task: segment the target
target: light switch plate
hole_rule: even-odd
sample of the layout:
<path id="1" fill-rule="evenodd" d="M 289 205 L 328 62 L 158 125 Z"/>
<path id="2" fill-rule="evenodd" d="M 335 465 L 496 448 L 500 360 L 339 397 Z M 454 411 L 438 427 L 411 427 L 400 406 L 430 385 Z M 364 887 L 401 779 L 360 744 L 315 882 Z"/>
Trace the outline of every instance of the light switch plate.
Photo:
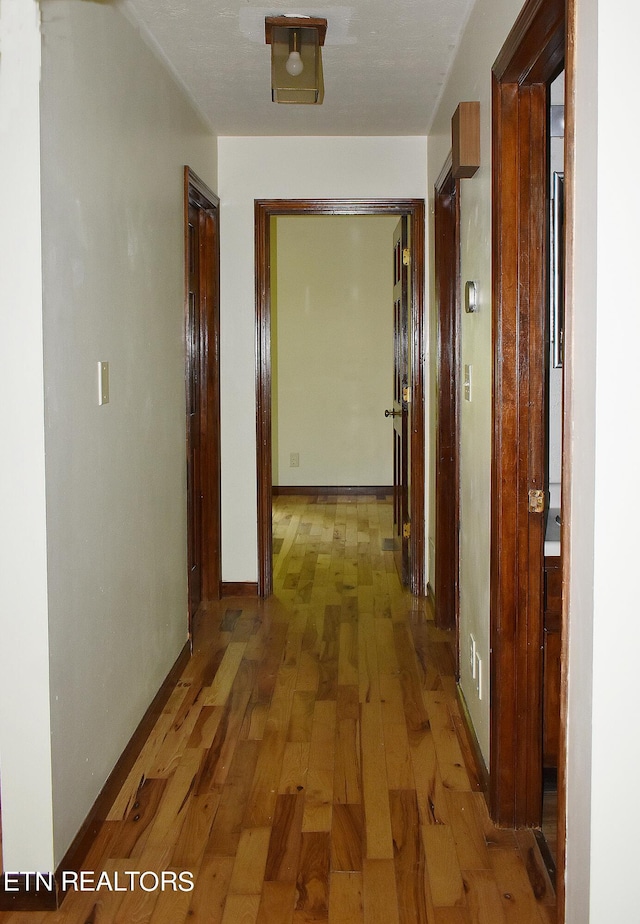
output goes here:
<path id="1" fill-rule="evenodd" d="M 109 362 L 98 362 L 98 401 L 99 405 L 103 405 L 109 403 Z"/>

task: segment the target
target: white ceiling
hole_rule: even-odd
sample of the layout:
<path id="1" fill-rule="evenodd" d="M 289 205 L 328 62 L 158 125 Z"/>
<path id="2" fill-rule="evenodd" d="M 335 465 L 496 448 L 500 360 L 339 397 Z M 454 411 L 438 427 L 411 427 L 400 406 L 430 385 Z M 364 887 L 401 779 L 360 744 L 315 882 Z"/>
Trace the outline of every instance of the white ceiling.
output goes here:
<path id="1" fill-rule="evenodd" d="M 347 7 L 320 0 L 317 7 L 283 0 L 270 7 L 259 6 L 254 0 L 122 0 L 126 13 L 135 20 L 159 50 L 218 136 L 268 135 L 426 135 L 463 27 L 474 0 L 352 0 Z M 323 105 L 278 105 L 270 100 L 270 48 L 264 41 L 264 16 L 283 13 L 320 16 L 328 21 L 323 57 L 325 96 Z"/>

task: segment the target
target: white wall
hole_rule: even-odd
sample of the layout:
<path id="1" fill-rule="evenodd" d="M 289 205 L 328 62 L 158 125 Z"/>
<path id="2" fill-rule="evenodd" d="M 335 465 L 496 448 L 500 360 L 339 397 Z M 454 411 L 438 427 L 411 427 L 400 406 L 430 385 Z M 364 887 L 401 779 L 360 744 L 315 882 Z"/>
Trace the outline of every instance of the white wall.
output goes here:
<path id="1" fill-rule="evenodd" d="M 216 141 L 127 19 L 113 6 L 47 0 L 42 4 L 43 36 L 41 100 L 42 278 L 44 297 L 40 295 L 37 166 L 37 56 L 32 52 L 27 114 L 19 127 L 29 184 L 19 185 L 20 168 L 8 174 L 19 196 L 11 213 L 11 232 L 24 220 L 29 242 L 17 262 L 23 278 L 11 281 L 16 308 L 7 340 L 8 364 L 3 403 L 11 395 L 7 442 L 17 447 L 2 487 L 11 489 L 9 523 L 23 515 L 19 530 L 1 536 L 13 546 L 7 556 L 21 585 L 9 587 L 1 611 L 11 619 L 3 628 L 2 649 L 13 661 L 1 682 L 39 700 L 25 719 L 20 708 L 2 738 L 4 859 L 7 868 L 50 869 L 61 859 L 154 694 L 186 641 L 186 508 L 183 310 L 183 164 L 188 163 L 215 187 Z M 111 362 L 111 401 L 101 408 L 97 402 L 97 361 Z M 46 449 L 46 504 L 48 575 L 48 627 L 44 558 L 43 435 Z M 2 722 L 7 724 L 14 699 L 2 696 Z M 44 331 L 45 417 L 43 422 L 42 327 Z M 50 675 L 50 717 L 45 715 L 47 671 Z M 33 786 L 28 781 L 35 773 L 49 778 Z M 51 829 L 51 789 L 53 793 L 53 839 Z"/>
<path id="2" fill-rule="evenodd" d="M 187 163 L 215 186 L 215 140 L 127 19 L 111 6 L 48 0 L 43 4 L 43 237 L 47 480 L 54 810 L 56 857 L 66 848 L 143 713 L 186 640 L 186 488 L 184 374 L 183 165 Z M 96 373 L 98 360 L 110 362 L 111 401 L 98 407 Z"/>
<path id="3" fill-rule="evenodd" d="M 566 567 L 568 557 L 571 576 L 565 603 L 569 603 L 567 755 L 567 806 L 566 919 L 569 924 L 597 924 L 620 918 L 613 911 L 613 899 L 621 894 L 602 882 L 600 887 L 612 903 L 612 908 L 599 918 L 590 916 L 592 871 L 591 846 L 593 672 L 594 664 L 594 601 L 595 393 L 598 255 L 597 251 L 598 77 L 598 0 L 581 0 L 585 13 L 580 17 L 575 64 L 575 197 L 573 283 L 575 309 L 566 318 L 565 355 L 572 357 L 565 369 L 567 393 L 564 445 L 566 470 L 563 503 L 571 531 L 571 541 L 562 548 Z M 606 841 L 617 865 L 624 858 L 622 830 Z M 603 780 L 607 800 L 616 798 L 615 786 Z M 624 831 L 631 832 L 635 826 L 628 826 L 629 804 L 623 809 Z M 636 623 L 629 621 L 624 630 L 625 644 Z M 613 608 L 610 612 L 612 630 L 617 615 Z M 615 774 L 615 756 L 612 752 L 611 771 Z M 619 646 L 619 656 L 624 656 L 624 645 Z M 632 921 L 636 911 L 626 917 Z M 610 716 L 614 725 L 616 712 Z"/>
<path id="4" fill-rule="evenodd" d="M 421 137 L 227 138 L 219 138 L 219 192 L 221 199 L 221 373 L 223 548 L 223 580 L 228 581 L 256 581 L 257 575 L 255 388 L 254 200 L 265 198 L 386 198 L 426 196 L 426 139 Z"/>
<path id="5" fill-rule="evenodd" d="M 640 649 L 637 576 L 638 539 L 635 512 L 640 444 L 635 406 L 640 316 L 630 291 L 640 240 L 637 223 L 640 200 L 640 187 L 623 173 L 623 188 L 611 181 L 620 175 L 626 152 L 638 149 L 638 124 L 628 117 L 628 94 L 620 93 L 620 86 L 636 86 L 636 38 L 640 24 L 638 5 L 630 0 L 580 0 L 577 19 L 576 130 L 575 305 L 572 339 L 573 383 L 570 399 L 572 414 L 567 440 L 571 455 L 571 579 L 570 596 L 568 917 L 571 924 L 637 920 L 637 832 L 640 819 L 640 797 L 621 780 L 620 768 L 636 768 L 640 762 L 640 734 L 632 717 L 637 699 L 637 653 Z"/>
<path id="6" fill-rule="evenodd" d="M 273 484 L 282 486 L 337 485 L 391 485 L 393 481 L 393 431 L 390 419 L 384 417 L 384 409 L 391 406 L 393 395 L 393 289 L 392 266 L 393 234 L 398 216 L 292 216 L 275 218 L 277 249 L 272 249 L 272 273 L 275 258 L 278 298 L 272 297 Z M 300 467 L 290 467 L 290 453 L 298 452 Z"/>
<path id="7" fill-rule="evenodd" d="M 40 50 L 39 11 L 37 3 L 23 0 L 2 0 L 0 7 L 0 343 L 0 518 L 0 777 L 2 785 L 2 847 L 5 870 L 53 870 L 53 860 L 47 604 L 41 244 L 40 239 L 40 171 L 39 96 Z"/>
<path id="8" fill-rule="evenodd" d="M 431 209 L 433 215 L 433 188 L 451 148 L 451 117 L 460 101 L 480 100 L 481 136 L 481 167 L 473 178 L 461 180 L 461 283 L 474 279 L 478 285 L 480 308 L 476 314 L 461 314 L 461 367 L 472 365 L 472 401 L 461 401 L 460 477 L 461 481 L 460 514 L 460 603 L 461 685 L 485 759 L 489 758 L 489 622 L 490 576 L 491 420 L 492 356 L 491 335 L 491 67 L 522 6 L 522 0 L 478 0 L 470 16 L 429 137 L 429 160 L 428 181 Z M 470 632 L 474 635 L 483 666 L 483 699 L 479 700 L 470 673 L 467 645 Z M 432 251 L 430 264 L 431 324 L 433 338 L 435 295 Z M 436 482 L 433 465 L 429 471 L 432 491 Z M 433 515 L 430 522 L 430 540 L 434 539 L 435 524 Z M 435 417 L 432 412 L 430 430 L 435 441 Z M 430 378 L 433 387 L 435 380 L 433 372 Z"/>

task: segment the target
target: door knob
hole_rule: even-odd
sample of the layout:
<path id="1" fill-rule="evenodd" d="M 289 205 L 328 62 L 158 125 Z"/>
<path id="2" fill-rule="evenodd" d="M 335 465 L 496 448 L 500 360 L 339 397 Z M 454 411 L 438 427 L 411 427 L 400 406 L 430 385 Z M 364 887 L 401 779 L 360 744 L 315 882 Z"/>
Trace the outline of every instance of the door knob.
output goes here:
<path id="1" fill-rule="evenodd" d="M 399 410 L 391 410 L 387 409 L 384 413 L 386 418 L 391 417 L 401 416 L 403 411 Z"/>

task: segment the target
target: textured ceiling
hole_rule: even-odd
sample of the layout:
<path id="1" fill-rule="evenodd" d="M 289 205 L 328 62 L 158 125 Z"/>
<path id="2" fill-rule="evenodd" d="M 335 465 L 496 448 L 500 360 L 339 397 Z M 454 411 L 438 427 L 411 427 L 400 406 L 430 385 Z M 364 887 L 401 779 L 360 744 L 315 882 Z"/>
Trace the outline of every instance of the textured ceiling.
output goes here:
<path id="1" fill-rule="evenodd" d="M 474 0 L 353 0 L 349 6 L 327 5 L 327 0 L 314 7 L 285 0 L 269 8 L 243 0 L 122 0 L 126 14 L 137 22 L 158 49 L 218 135 L 426 135 L 463 26 Z M 270 92 L 270 48 L 264 43 L 264 17 L 284 13 L 326 17 L 328 24 L 323 56 L 325 99 L 321 106 L 289 106 L 272 103 Z"/>

